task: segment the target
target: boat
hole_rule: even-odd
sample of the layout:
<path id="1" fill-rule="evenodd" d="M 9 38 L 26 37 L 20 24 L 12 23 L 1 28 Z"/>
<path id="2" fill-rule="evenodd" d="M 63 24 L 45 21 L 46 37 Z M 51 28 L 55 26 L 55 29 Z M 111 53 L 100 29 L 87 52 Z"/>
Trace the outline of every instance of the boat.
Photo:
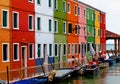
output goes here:
<path id="1" fill-rule="evenodd" d="M 109 66 L 113 65 L 115 62 L 115 60 L 111 58 L 104 60 L 104 62 L 109 63 Z"/>
<path id="2" fill-rule="evenodd" d="M 101 69 L 107 68 L 109 65 L 109 63 L 101 63 L 97 65 L 99 66 L 98 67 Z"/>

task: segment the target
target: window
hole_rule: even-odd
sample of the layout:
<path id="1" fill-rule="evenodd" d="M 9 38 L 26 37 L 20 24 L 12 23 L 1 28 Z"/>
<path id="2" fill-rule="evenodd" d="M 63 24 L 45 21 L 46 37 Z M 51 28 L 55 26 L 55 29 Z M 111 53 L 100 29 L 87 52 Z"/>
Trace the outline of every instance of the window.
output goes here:
<path id="1" fill-rule="evenodd" d="M 72 33 L 72 24 L 70 23 L 68 23 L 68 33 Z"/>
<path id="2" fill-rule="evenodd" d="M 94 36 L 97 36 L 96 31 L 98 29 L 94 28 Z"/>
<path id="3" fill-rule="evenodd" d="M 33 44 L 29 44 L 29 58 L 31 58 L 29 59 L 34 58 L 34 48 Z"/>
<path id="4" fill-rule="evenodd" d="M 78 47 L 76 43 L 75 45 L 75 52 L 77 55 L 78 51 Z"/>
<path id="5" fill-rule="evenodd" d="M 37 52 L 38 58 L 41 57 L 41 44 L 38 44 L 37 47 Z"/>
<path id="6" fill-rule="evenodd" d="M 86 10 L 84 10 L 84 17 L 86 17 Z"/>
<path id="7" fill-rule="evenodd" d="M 49 56 L 52 56 L 52 44 L 49 44 Z"/>
<path id="8" fill-rule="evenodd" d="M 78 7 L 78 15 L 80 15 L 80 7 Z"/>
<path id="9" fill-rule="evenodd" d="M 49 32 L 53 31 L 52 30 L 51 27 L 52 29 L 52 22 L 49 18 Z"/>
<path id="10" fill-rule="evenodd" d="M 63 12 L 66 12 L 66 2 L 63 2 Z"/>
<path id="11" fill-rule="evenodd" d="M 81 45 L 79 43 L 78 48 L 78 53 L 80 54 L 81 49 Z"/>
<path id="12" fill-rule="evenodd" d="M 2 26 L 5 28 L 9 27 L 8 26 L 9 20 L 8 15 L 9 17 L 8 12 L 8 10 L 2 10 Z"/>
<path id="13" fill-rule="evenodd" d="M 92 21 L 94 21 L 94 13 L 91 13 L 92 17 Z"/>
<path id="14" fill-rule="evenodd" d="M 14 60 L 16 61 L 19 60 L 19 46 L 16 42 L 14 45 L 13 43 L 13 49 L 14 47 L 13 51 L 15 52 L 13 52 L 14 56 Z"/>
<path id="15" fill-rule="evenodd" d="M 56 19 L 54 22 L 54 32 L 57 33 L 58 33 L 58 21 Z"/>
<path id="16" fill-rule="evenodd" d="M 58 8 L 58 0 L 54 0 L 54 9 L 57 10 Z"/>
<path id="17" fill-rule="evenodd" d="M 87 11 L 87 19 L 89 19 L 89 11 Z"/>
<path id="18" fill-rule="evenodd" d="M 74 14 L 77 15 L 77 6 L 74 6 Z"/>
<path id="19" fill-rule="evenodd" d="M 90 51 L 90 43 L 87 43 L 87 51 Z"/>
<path id="20" fill-rule="evenodd" d="M 32 3 L 33 3 L 33 0 L 27 0 Z"/>
<path id="21" fill-rule="evenodd" d="M 58 46 L 59 45 L 55 44 L 55 49 L 54 47 L 55 51 L 55 56 L 59 55 L 58 54 Z"/>
<path id="22" fill-rule="evenodd" d="M 78 29 L 76 24 L 75 26 L 75 34 L 79 33 L 78 32 Z"/>
<path id="23" fill-rule="evenodd" d="M 78 32 L 76 33 L 80 34 L 81 30 L 80 25 L 78 25 Z"/>
<path id="24" fill-rule="evenodd" d="M 40 30 L 41 28 L 41 21 L 40 17 L 37 17 L 37 30 Z"/>
<path id="25" fill-rule="evenodd" d="M 3 62 L 5 62 L 9 61 L 9 56 L 8 58 L 9 54 L 9 45 L 5 43 L 3 43 L 2 46 L 2 52 Z"/>
<path id="26" fill-rule="evenodd" d="M 14 29 L 18 29 L 19 22 L 18 21 L 19 17 L 17 12 L 14 12 L 13 15 L 13 27 Z"/>
<path id="27" fill-rule="evenodd" d="M 70 47 L 70 44 L 68 44 L 68 54 L 70 54 L 70 49 L 71 51 Z"/>
<path id="28" fill-rule="evenodd" d="M 98 29 L 98 36 L 101 36 L 101 31 L 102 30 Z"/>
<path id="29" fill-rule="evenodd" d="M 51 0 L 48 0 L 48 6 L 51 7 Z"/>
<path id="30" fill-rule="evenodd" d="M 63 22 L 63 26 L 64 34 L 66 34 L 66 22 Z"/>
<path id="31" fill-rule="evenodd" d="M 28 18 L 29 23 L 28 24 L 29 30 L 33 30 L 33 16 L 31 15 L 29 15 L 29 20 Z"/>
<path id="32" fill-rule="evenodd" d="M 87 35 L 86 32 L 86 27 L 84 27 L 84 35 L 86 36 Z"/>
<path id="33" fill-rule="evenodd" d="M 41 0 L 37 0 L 37 4 L 41 4 Z"/>
<path id="34" fill-rule="evenodd" d="M 67 10 L 70 14 L 70 3 L 68 3 L 68 7 Z"/>
<path id="35" fill-rule="evenodd" d="M 64 44 L 63 47 L 63 54 L 66 55 L 66 44 Z"/>

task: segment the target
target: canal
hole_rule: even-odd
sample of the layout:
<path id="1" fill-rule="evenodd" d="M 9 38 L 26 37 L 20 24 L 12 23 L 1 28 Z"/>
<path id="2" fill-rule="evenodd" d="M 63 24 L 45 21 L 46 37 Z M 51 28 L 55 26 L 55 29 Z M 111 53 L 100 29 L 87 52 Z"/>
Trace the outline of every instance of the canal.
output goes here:
<path id="1" fill-rule="evenodd" d="M 70 78 L 67 80 L 63 81 L 59 83 L 56 84 L 120 84 L 120 63 L 118 63 L 114 64 L 114 65 L 109 67 L 105 69 L 100 70 L 100 72 L 94 76 L 90 76 L 88 77 L 89 76 L 83 77 L 85 76 L 79 76 Z"/>

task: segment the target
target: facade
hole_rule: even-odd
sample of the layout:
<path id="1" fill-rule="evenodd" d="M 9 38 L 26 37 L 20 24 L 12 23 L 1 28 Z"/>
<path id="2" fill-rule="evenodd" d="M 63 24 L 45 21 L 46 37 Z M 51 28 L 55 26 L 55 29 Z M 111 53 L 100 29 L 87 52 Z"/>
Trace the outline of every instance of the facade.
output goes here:
<path id="1" fill-rule="evenodd" d="M 87 38 L 86 38 L 87 37 L 87 28 L 86 28 L 86 8 L 85 5 L 82 4 L 81 3 L 78 4 L 78 25 L 79 27 L 78 28 L 80 28 L 80 29 L 78 29 L 80 33 L 79 33 L 79 46 L 78 46 L 78 52 L 79 52 L 79 62 L 82 64 L 83 64 L 83 58 L 85 58 L 86 57 L 86 50 L 87 48 L 86 48 L 86 45 L 87 45 Z M 86 62 L 84 62 L 85 64 Z M 84 60 L 84 61 L 86 61 Z"/>
<path id="2" fill-rule="evenodd" d="M 55 67 L 56 69 L 64 67 L 66 67 L 66 61 L 67 57 L 66 54 L 67 56 L 66 50 L 67 52 L 66 48 L 67 50 L 67 44 L 66 29 L 66 0 L 61 0 L 63 1 L 59 0 L 54 0 L 54 52 L 55 58 L 54 56 L 55 62 Z"/>
<path id="3" fill-rule="evenodd" d="M 105 34 L 106 28 L 106 23 L 105 18 L 106 14 L 100 10 L 81 2 L 77 0 L 11 0 L 3 1 L 5 0 L 0 0 L 0 12 L 1 10 L 0 17 L 0 66 L 1 64 L 0 71 L 0 79 L 7 80 L 6 77 L 6 69 L 7 65 L 10 71 L 9 77 L 10 75 L 10 80 L 14 80 L 21 79 L 34 76 L 43 73 L 42 67 L 46 73 L 50 71 L 54 68 L 55 69 L 70 67 L 75 67 L 78 60 L 81 64 L 86 63 L 87 63 L 87 59 L 86 56 L 91 56 L 90 49 L 90 45 L 93 45 L 92 46 L 96 52 L 100 51 L 101 50 L 105 55 L 106 51 L 106 38 Z"/>
<path id="4" fill-rule="evenodd" d="M 96 10 L 95 11 L 95 17 L 94 15 L 95 19 L 95 41 L 96 49 L 95 47 L 97 53 L 98 52 L 100 51 L 100 35 L 101 37 L 100 28 L 100 12 Z"/>
<path id="5" fill-rule="evenodd" d="M 95 42 L 94 29 L 94 9 L 90 8 L 92 7 L 87 6 L 86 11 L 86 17 L 87 31 L 87 56 L 92 56 L 90 53 L 90 46 L 91 44 L 93 48 L 94 46 L 94 50 L 95 49 L 94 45 L 95 47 Z"/>
<path id="6" fill-rule="evenodd" d="M 10 32 L 11 28 L 11 24 L 10 26 L 11 22 L 10 11 L 9 5 L 10 6 L 9 2 L 10 4 L 10 0 L 4 1 L 5 0 L 0 0 L 0 13 L 1 11 L 0 16 L 0 26 L 1 24 L 0 29 L 0 72 L 6 71 L 6 69 L 7 65 L 10 69 L 10 59 L 11 53 L 10 55 L 11 50 L 10 52 L 11 40 L 11 30 Z M 1 73 L 0 79 L 5 79 L 6 77 L 6 73 Z"/>
<path id="7" fill-rule="evenodd" d="M 20 74 L 24 79 L 24 77 L 28 77 L 35 74 L 35 69 L 26 69 L 24 68 L 31 67 L 35 66 L 35 30 L 34 21 L 35 23 L 34 18 L 35 18 L 34 11 L 34 1 L 32 0 L 26 0 L 28 1 L 22 0 L 17 1 L 15 0 L 11 0 L 11 14 L 12 20 L 11 24 L 12 29 L 11 29 L 12 31 L 11 36 L 12 34 L 11 39 L 12 40 L 11 47 L 11 65 L 10 69 L 13 70 L 13 69 L 17 69 L 19 70 L 14 72 L 11 72 L 11 75 L 13 79 L 20 79 Z M 23 72 L 18 71 L 21 69 L 22 67 L 23 71 Z M 24 5 L 25 4 L 27 5 Z"/>
<path id="8" fill-rule="evenodd" d="M 68 58 L 67 57 L 68 62 L 68 67 L 72 67 L 75 66 L 75 59 L 79 60 L 77 59 L 79 58 L 78 55 L 78 43 L 79 45 L 78 39 L 78 35 L 79 31 L 78 26 L 78 12 L 77 11 L 78 7 L 78 3 L 75 1 L 71 0 L 67 0 L 67 42 L 68 46 L 67 44 L 68 48 L 67 46 L 68 50 L 68 54 L 67 52 L 68 56 L 67 54 Z"/>
<path id="9" fill-rule="evenodd" d="M 105 35 L 106 29 L 106 17 L 104 12 L 100 12 L 100 18 L 101 16 L 100 22 L 101 34 L 100 40 L 101 48 L 100 46 L 101 51 L 105 54 L 106 52 L 106 33 Z"/>
<path id="10" fill-rule="evenodd" d="M 54 24 L 54 20 L 53 13 L 54 15 L 53 6 L 53 0 L 35 0 L 35 31 L 36 29 L 35 34 L 35 38 L 36 50 L 35 48 L 36 52 L 35 51 L 36 59 L 36 66 L 40 65 L 44 65 L 42 64 L 46 65 L 50 63 L 49 60 L 51 60 L 53 64 L 54 60 L 54 55 L 53 51 L 54 41 L 54 30 L 53 26 L 54 28 L 53 22 Z M 47 66 L 45 66 L 45 71 L 48 71 L 50 69 L 51 71 L 51 68 L 47 68 Z M 48 55 L 49 57 L 51 59 L 48 59 Z M 38 73 L 38 70 L 37 71 Z"/>

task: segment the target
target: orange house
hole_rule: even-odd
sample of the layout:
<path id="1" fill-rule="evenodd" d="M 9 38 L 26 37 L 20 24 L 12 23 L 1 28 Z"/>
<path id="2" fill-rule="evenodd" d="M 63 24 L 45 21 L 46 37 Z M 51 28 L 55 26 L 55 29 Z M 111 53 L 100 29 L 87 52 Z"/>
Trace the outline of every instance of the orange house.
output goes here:
<path id="1" fill-rule="evenodd" d="M 78 59 L 78 42 L 79 44 L 78 39 L 78 3 L 75 1 L 71 0 L 67 0 L 67 41 L 68 47 L 67 45 L 68 49 L 68 56 L 67 54 L 68 60 L 68 67 L 74 67 L 76 63 L 76 62 Z"/>
<path id="2" fill-rule="evenodd" d="M 10 49 L 10 44 L 11 40 L 10 39 L 11 35 L 10 28 L 11 30 L 10 25 L 10 19 L 9 15 L 10 11 L 10 7 L 9 9 L 10 5 L 9 7 L 10 0 L 5 1 L 7 0 L 0 0 L 0 79 L 6 80 L 6 67 L 8 66 L 9 69 L 10 67 L 10 56 L 11 58 Z"/>

